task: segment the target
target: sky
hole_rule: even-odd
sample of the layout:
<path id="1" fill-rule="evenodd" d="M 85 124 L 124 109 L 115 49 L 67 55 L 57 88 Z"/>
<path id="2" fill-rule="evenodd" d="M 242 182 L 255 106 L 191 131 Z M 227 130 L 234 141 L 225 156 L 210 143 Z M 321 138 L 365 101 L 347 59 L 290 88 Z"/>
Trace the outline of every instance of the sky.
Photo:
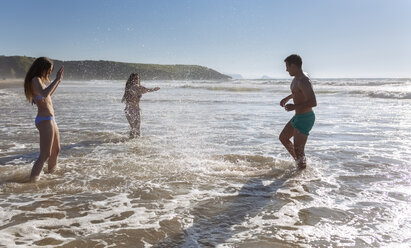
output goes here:
<path id="1" fill-rule="evenodd" d="M 358 77 L 373 78 L 388 77 L 411 78 L 411 0 L 295 0 L 291 1 L 263 0 L 149 0 L 144 1 L 114 0 L 72 0 L 68 1 L 40 0 L 1 0 L 0 5 L 0 55 L 16 55 L 36 57 L 45 56 L 60 60 L 107 60 L 136 63 L 171 64 L 194 64 L 208 67 L 226 74 L 239 74 L 246 78 L 260 78 L 264 75 L 276 78 L 288 78 L 283 59 L 291 54 L 299 54 L 303 60 L 303 69 L 313 78 L 349 78 Z"/>

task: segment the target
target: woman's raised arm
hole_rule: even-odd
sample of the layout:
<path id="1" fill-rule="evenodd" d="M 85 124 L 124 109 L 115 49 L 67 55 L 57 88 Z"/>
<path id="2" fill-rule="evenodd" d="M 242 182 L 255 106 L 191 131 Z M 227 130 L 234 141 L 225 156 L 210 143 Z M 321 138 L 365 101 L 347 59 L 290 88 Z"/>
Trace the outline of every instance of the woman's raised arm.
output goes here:
<path id="1" fill-rule="evenodd" d="M 58 85 L 61 81 L 63 77 L 64 69 L 65 68 L 61 67 L 58 72 L 56 76 L 56 78 L 48 87 L 44 88 L 42 86 L 38 77 L 33 78 L 34 87 L 38 93 L 36 93 L 46 98 L 46 97 L 51 96 L 54 92 Z"/>

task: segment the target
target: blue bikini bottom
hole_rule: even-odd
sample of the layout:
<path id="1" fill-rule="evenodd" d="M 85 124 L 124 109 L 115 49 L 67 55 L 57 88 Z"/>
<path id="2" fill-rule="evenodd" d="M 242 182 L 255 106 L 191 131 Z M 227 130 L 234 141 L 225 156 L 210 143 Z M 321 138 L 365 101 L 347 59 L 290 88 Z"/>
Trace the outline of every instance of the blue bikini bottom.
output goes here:
<path id="1" fill-rule="evenodd" d="M 56 123 L 55 120 L 54 116 L 37 116 L 35 120 L 35 125 L 37 126 L 40 122 L 48 120 L 52 120 L 55 124 Z"/>

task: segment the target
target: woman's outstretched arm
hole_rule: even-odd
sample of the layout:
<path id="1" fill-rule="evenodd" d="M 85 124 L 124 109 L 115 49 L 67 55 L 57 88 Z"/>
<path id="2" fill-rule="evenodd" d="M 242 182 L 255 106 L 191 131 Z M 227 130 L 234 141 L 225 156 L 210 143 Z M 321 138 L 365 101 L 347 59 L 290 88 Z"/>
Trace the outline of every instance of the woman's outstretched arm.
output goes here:
<path id="1" fill-rule="evenodd" d="M 144 93 L 157 91 L 161 88 L 159 87 L 151 88 L 147 88 L 143 87 L 142 91 L 143 95 Z"/>

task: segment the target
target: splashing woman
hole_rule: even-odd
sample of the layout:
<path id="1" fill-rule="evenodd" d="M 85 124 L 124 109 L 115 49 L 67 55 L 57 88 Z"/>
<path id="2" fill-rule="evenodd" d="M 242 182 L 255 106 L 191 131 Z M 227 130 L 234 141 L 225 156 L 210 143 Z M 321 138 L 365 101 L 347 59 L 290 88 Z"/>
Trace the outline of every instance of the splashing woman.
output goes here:
<path id="1" fill-rule="evenodd" d="M 152 92 L 161 89 L 158 87 L 152 89 L 146 88 L 140 84 L 140 77 L 138 73 L 132 73 L 126 83 L 125 90 L 122 100 L 126 105 L 125 110 L 125 114 L 131 128 L 130 133 L 130 139 L 141 135 L 141 112 L 139 104 L 141 99 L 142 95 L 148 92 Z"/>

